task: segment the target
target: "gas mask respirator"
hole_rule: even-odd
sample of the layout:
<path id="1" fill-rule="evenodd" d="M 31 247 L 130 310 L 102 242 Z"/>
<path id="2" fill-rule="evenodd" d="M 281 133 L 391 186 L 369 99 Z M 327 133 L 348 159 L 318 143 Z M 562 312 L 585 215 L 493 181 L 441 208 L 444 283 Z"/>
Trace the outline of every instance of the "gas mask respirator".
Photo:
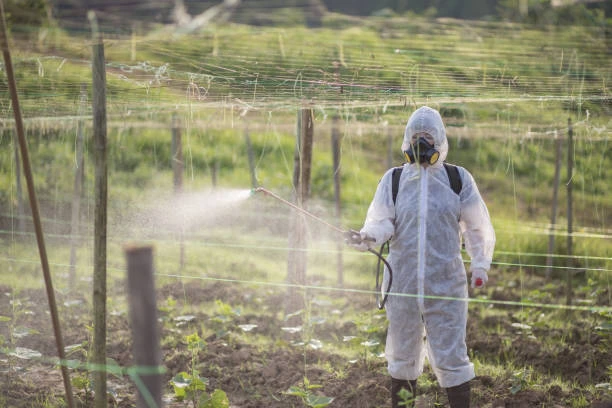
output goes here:
<path id="1" fill-rule="evenodd" d="M 424 137 L 419 137 L 416 143 L 411 143 L 408 149 L 403 152 L 407 162 L 411 164 L 417 162 L 417 161 L 422 164 L 428 164 L 432 165 L 437 162 L 440 154 L 434 147 L 434 145 L 429 143 Z"/>

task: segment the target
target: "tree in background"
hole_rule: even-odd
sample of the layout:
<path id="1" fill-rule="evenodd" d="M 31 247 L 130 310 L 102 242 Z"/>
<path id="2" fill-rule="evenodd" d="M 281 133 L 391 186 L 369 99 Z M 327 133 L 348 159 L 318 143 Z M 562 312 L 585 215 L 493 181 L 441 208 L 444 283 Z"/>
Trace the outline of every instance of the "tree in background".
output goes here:
<path id="1" fill-rule="evenodd" d="M 51 9 L 47 3 L 47 0 L 4 0 L 4 7 L 7 23 L 11 29 L 11 31 L 14 35 L 25 34 L 30 34 L 34 29 L 47 26 L 52 22 Z"/>
<path id="2" fill-rule="evenodd" d="M 570 25 L 574 24 L 590 26 L 602 26 L 606 24 L 606 10 L 608 15 L 612 10 L 607 10 L 612 2 L 593 2 L 589 4 L 580 1 L 546 0 L 499 0 L 497 8 L 497 13 L 500 19 L 505 20 L 526 23 L 543 26 L 550 25 Z"/>
<path id="3" fill-rule="evenodd" d="M 381 0 L 374 1 L 368 0 L 138 0 L 134 1 L 116 0 L 5 0 L 5 9 L 13 32 L 33 32 L 33 28 L 49 25 L 53 22 L 51 15 L 65 29 L 79 31 L 88 30 L 87 10 L 99 11 L 99 23 L 102 30 L 107 29 L 115 33 L 130 33 L 135 22 L 144 28 L 159 24 L 175 24 L 185 27 L 197 26 L 215 11 L 220 11 L 224 18 L 213 18 L 208 21 L 220 22 L 226 18 L 231 21 L 244 24 L 270 26 L 293 26 L 306 25 L 312 27 L 321 26 L 328 11 L 344 14 L 363 16 L 377 15 L 390 16 L 414 13 L 429 17 L 446 17 L 475 20 L 479 19 L 512 21 L 540 25 L 552 25 L 575 24 L 606 27 L 612 12 L 612 1 L 582 0 Z"/>
<path id="4" fill-rule="evenodd" d="M 366 1 L 342 0 L 323 0 L 330 11 L 355 15 L 369 15 L 376 14 L 380 15 L 380 11 L 384 9 L 393 11 L 398 14 L 403 14 L 407 12 L 411 12 L 419 14 L 431 14 L 434 9 L 436 15 L 442 17 L 450 17 L 472 19 L 477 19 L 486 16 L 494 16 L 496 11 L 498 0 L 434 0 L 430 1 L 424 0 L 381 0 L 376 2 Z"/>

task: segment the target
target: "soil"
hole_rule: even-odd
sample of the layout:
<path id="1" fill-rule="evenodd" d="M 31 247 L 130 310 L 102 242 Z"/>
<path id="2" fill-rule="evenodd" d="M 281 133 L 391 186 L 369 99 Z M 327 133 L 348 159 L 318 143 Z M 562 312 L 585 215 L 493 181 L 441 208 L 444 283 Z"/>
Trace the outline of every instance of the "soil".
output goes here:
<path id="1" fill-rule="evenodd" d="M 268 407 L 273 408 L 307 406 L 297 397 L 285 393 L 291 386 L 303 386 L 304 377 L 314 386 L 311 393 L 335 398 L 329 407 L 390 407 L 390 381 L 383 358 L 371 356 L 350 361 L 345 356 L 291 344 L 301 336 L 281 330 L 293 324 L 279 317 L 285 295 L 279 290 L 260 287 L 246 289 L 227 283 L 184 285 L 180 283 L 159 288 L 158 297 L 163 362 L 166 372 L 163 376 L 165 407 L 192 407 L 191 403 L 176 401 L 170 381 L 178 372 L 189 371 L 192 362 L 185 338 L 186 334 L 201 333 L 202 324 L 218 325 L 224 329 L 205 337 L 206 344 L 195 357 L 200 376 L 208 378 L 207 390 L 222 389 L 227 394 L 231 407 L 242 408 Z M 592 391 L 584 386 L 610 382 L 609 368 L 612 364 L 609 339 L 592 328 L 587 320 L 575 320 L 571 330 L 558 331 L 544 326 L 521 331 L 512 326 L 514 313 L 510 307 L 506 316 L 481 317 L 482 310 L 471 305 L 467 339 L 469 352 L 483 361 L 523 372 L 512 376 L 500 371 L 500 378 L 477 376 L 472 382 L 472 406 L 497 408 L 524 407 L 566 407 L 579 396 L 591 407 L 612 407 L 610 391 Z M 64 389 L 60 370 L 46 358 L 21 359 L 2 353 L 0 357 L 0 407 L 63 407 Z M 36 328 L 36 332 L 13 339 L 14 345 L 38 351 L 44 356 L 57 356 L 45 292 L 32 290 L 14 294 L 9 287 L 1 287 L 0 316 L 10 317 L 15 323 L 0 320 L 0 346 L 7 347 L 11 327 Z M 64 345 L 81 344 L 89 339 L 91 322 L 85 297 L 57 293 Z M 111 304 L 107 320 L 108 336 L 107 355 L 124 368 L 132 365 L 130 324 L 127 311 L 116 311 Z M 132 407 L 136 405 L 137 391 L 130 377 L 108 374 L 109 407 Z M 445 392 L 437 384 L 430 368 L 426 366 L 419 383 L 417 408 L 447 406 Z M 237 315 L 222 325 L 214 322 L 211 302 L 203 303 L 206 299 L 221 299 L 231 305 L 257 304 L 261 312 Z M 343 336 L 357 333 L 356 325 L 348 323 L 337 327 L 330 323 L 324 323 L 314 331 L 322 342 L 342 342 Z M 202 302 L 202 309 L 178 328 L 175 323 L 176 312 L 186 304 L 192 307 Z M 93 390 L 72 386 L 78 408 L 93 406 Z M 266 343 L 253 341 L 238 327 L 243 324 L 257 324 L 252 333 L 269 339 Z M 375 306 L 370 301 L 359 304 L 347 297 L 345 303 L 370 314 Z M 71 378 L 86 376 L 86 370 L 70 369 Z M 573 385 L 575 389 L 562 388 L 554 377 Z M 168 304 L 168 299 L 177 299 L 173 307 L 159 307 Z M 87 360 L 84 352 L 71 358 Z M 378 336 L 384 345 L 384 331 Z"/>

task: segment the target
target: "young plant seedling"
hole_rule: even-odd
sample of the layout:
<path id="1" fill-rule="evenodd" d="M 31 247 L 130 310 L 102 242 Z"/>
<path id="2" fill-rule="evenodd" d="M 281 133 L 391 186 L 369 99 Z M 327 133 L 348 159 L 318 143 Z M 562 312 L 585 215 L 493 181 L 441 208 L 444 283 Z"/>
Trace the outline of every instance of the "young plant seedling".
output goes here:
<path id="1" fill-rule="evenodd" d="M 208 379 L 200 376 L 199 370 L 197 368 L 199 351 L 206 347 L 206 342 L 200 338 L 198 334 L 194 333 L 185 337 L 187 343 L 188 349 L 191 353 L 191 361 L 190 372 L 179 372 L 170 382 L 173 387 L 176 401 L 191 401 L 194 408 L 229 408 L 229 401 L 225 392 L 219 389 L 215 389 L 211 394 L 207 394 Z"/>
<path id="2" fill-rule="evenodd" d="M 333 397 L 322 396 L 312 392 L 312 390 L 317 389 L 322 387 L 319 385 L 311 384 L 307 377 L 304 377 L 303 384 L 302 386 L 293 386 L 288 389 L 285 393 L 288 395 L 300 397 L 304 405 L 304 406 L 312 408 L 323 408 L 329 405 L 334 399 Z"/>

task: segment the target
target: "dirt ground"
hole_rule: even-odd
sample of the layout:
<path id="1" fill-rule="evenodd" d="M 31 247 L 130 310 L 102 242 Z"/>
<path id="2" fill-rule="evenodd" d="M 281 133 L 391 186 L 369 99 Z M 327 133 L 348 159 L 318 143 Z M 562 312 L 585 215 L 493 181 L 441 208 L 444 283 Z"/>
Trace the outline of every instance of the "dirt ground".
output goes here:
<path id="1" fill-rule="evenodd" d="M 171 297 L 177 300 L 176 308 L 180 309 L 182 303 L 199 304 L 204 299 L 219 298 L 231 304 L 249 299 L 259 299 L 262 312 L 236 316 L 227 327 L 229 333 L 240 332 L 238 324 L 257 324 L 254 332 L 272 340 L 265 345 L 243 341 L 244 336 L 214 335 L 206 337 L 206 345 L 197 356 L 199 374 L 209 379 L 208 390 L 219 388 L 226 392 L 232 408 L 271 407 L 306 407 L 298 397 L 285 394 L 290 387 L 303 385 L 304 378 L 321 387 L 311 390 L 316 394 L 335 398 L 329 407 L 390 407 L 390 383 L 384 359 L 374 357 L 349 361 L 343 356 L 290 344 L 290 335 L 280 329 L 288 324 L 277 317 L 283 296 L 268 289 L 250 289 L 250 293 L 229 284 L 183 285 L 179 283 L 158 289 L 158 306 Z M 581 394 L 588 407 L 612 407 L 610 392 L 593 395 L 584 386 L 610 382 L 608 367 L 612 364 L 609 339 L 585 328 L 585 322 L 576 321 L 570 332 L 551 333 L 549 328 L 533 328 L 530 336 L 513 331 L 511 318 L 481 318 L 477 310 L 469 316 L 468 349 L 482 361 L 530 368 L 528 377 L 502 378 L 478 375 L 472 383 L 472 406 L 497 408 L 524 407 L 569 407 L 569 401 Z M 0 407 L 61 407 L 64 391 L 60 370 L 47 359 L 25 359 L 9 356 L 5 353 L 0 354 Z M 9 348 L 10 330 L 17 328 L 35 328 L 36 332 L 12 340 L 15 346 L 36 350 L 44 356 L 56 356 L 56 350 L 45 291 L 25 291 L 14 295 L 9 287 L 1 287 L 0 316 L 10 317 L 14 323 L 0 320 L 0 334 L 5 350 Z M 189 370 L 192 358 L 183 336 L 198 330 L 211 316 L 212 311 L 203 309 L 179 329 L 165 323 L 161 332 L 166 407 L 192 406 L 174 400 L 170 380 L 179 372 Z M 65 345 L 80 344 L 88 339 L 90 322 L 84 297 L 58 294 L 63 334 Z M 118 312 L 110 306 L 108 320 L 108 356 L 124 367 L 132 366 L 130 326 L 127 311 Z M 136 399 L 136 390 L 130 378 L 108 375 L 109 407 L 134 407 Z M 419 384 L 418 407 L 448 406 L 444 391 L 438 386 L 430 369 L 427 366 Z M 356 328 L 346 324 L 340 327 L 329 324 L 317 330 L 320 340 L 339 341 Z M 92 395 L 83 388 L 73 387 L 78 407 L 92 406 Z M 554 347 L 539 339 L 558 335 L 565 340 Z M 551 381 L 554 375 L 576 386 L 571 390 Z M 366 310 L 374 305 L 370 303 L 354 306 Z M 162 321 L 170 316 L 162 309 L 159 314 Z M 85 371 L 71 370 L 71 378 Z"/>

